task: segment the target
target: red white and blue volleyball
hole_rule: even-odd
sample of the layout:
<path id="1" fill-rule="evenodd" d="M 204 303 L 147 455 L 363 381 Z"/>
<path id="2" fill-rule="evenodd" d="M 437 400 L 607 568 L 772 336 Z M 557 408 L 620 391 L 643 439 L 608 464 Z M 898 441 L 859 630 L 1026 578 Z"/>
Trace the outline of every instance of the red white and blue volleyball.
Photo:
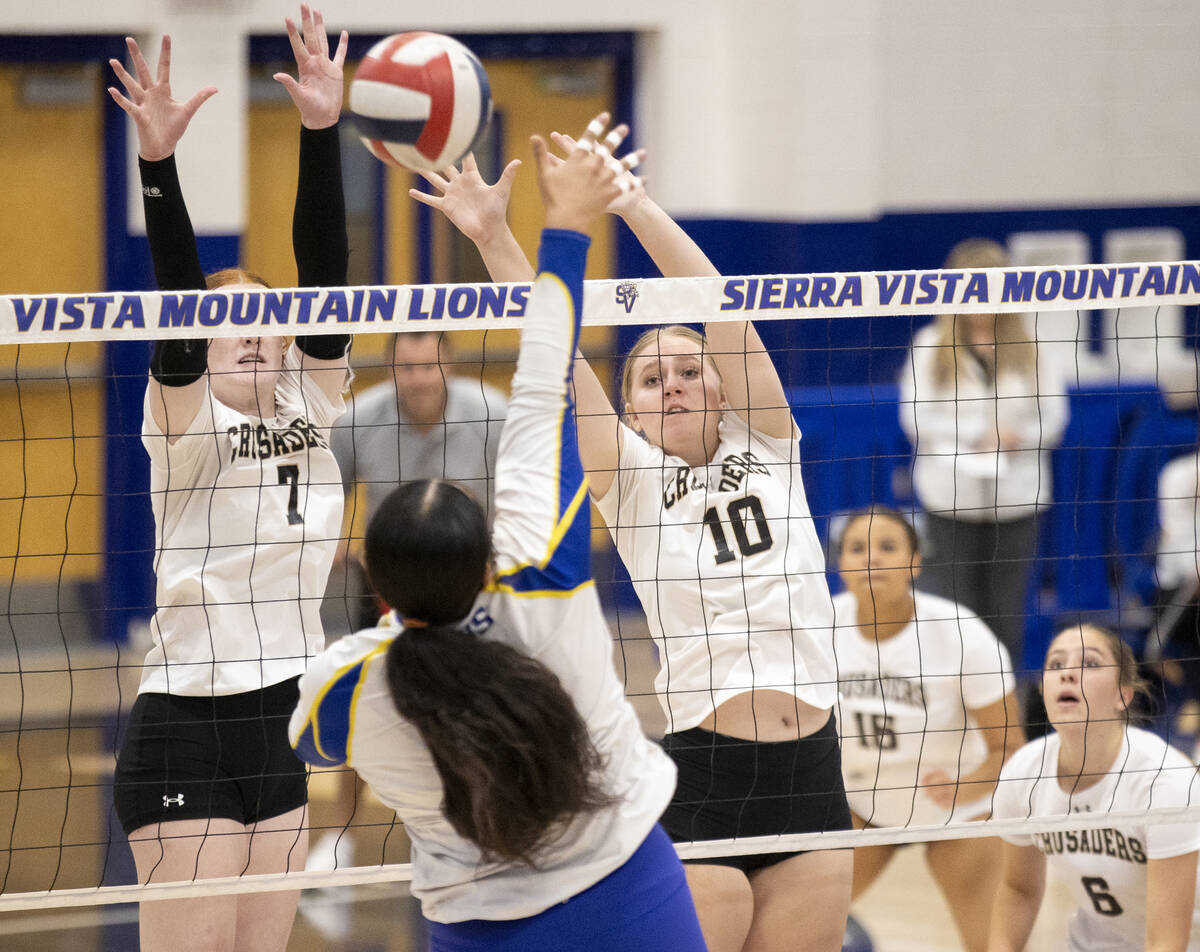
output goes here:
<path id="1" fill-rule="evenodd" d="M 481 62 L 467 47 L 451 37 L 431 32 L 411 32 L 390 36 L 375 44 L 360 64 L 351 85 L 349 100 L 350 115 L 366 147 L 384 163 L 416 171 L 438 171 L 455 163 L 470 151 L 489 123 L 492 113 L 490 86 Z"/>

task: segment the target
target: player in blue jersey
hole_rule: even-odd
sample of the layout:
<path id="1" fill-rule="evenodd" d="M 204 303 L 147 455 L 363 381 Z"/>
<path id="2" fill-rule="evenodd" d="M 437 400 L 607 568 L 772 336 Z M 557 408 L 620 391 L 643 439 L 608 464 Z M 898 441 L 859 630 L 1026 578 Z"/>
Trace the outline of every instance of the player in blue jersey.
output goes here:
<path id="1" fill-rule="evenodd" d="M 436 950 L 696 950 L 705 948 L 682 868 L 658 821 L 674 790 L 675 769 L 662 751 L 645 737 L 613 667 L 611 641 L 590 572 L 590 504 L 576 439 L 571 386 L 588 238 L 581 234 L 619 192 L 613 168 L 587 147 L 597 140 L 593 132 L 563 161 L 553 161 L 542 138 L 532 140 L 546 215 L 538 275 L 529 303 L 497 467 L 494 527 L 490 534 L 481 503 L 445 479 L 406 483 L 385 500 L 367 528 L 366 571 L 392 611 L 380 626 L 346 637 L 319 657 L 304 676 L 290 732 L 297 753 L 314 765 L 350 764 L 401 818 L 412 841 L 413 881 Z"/>

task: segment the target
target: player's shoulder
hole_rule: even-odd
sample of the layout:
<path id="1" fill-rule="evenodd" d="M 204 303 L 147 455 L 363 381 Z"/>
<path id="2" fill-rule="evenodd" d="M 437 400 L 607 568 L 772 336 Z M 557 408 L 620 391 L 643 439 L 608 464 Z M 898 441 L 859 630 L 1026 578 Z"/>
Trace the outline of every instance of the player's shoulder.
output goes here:
<path id="1" fill-rule="evenodd" d="M 1137 726 L 1129 726 L 1126 731 L 1130 759 L 1151 766 L 1161 765 L 1176 768 L 1183 766 L 1194 768 L 1193 764 L 1183 752 L 1168 743 L 1158 735 Z"/>
<path id="2" fill-rule="evenodd" d="M 1156 735 L 1143 729 L 1131 726 L 1127 730 L 1128 756 L 1125 762 L 1119 765 L 1122 776 L 1121 788 L 1131 792 L 1139 804 L 1148 796 L 1151 806 L 1191 805 L 1200 797 L 1200 781 L 1195 764 L 1185 754 Z"/>
<path id="3" fill-rule="evenodd" d="M 476 379 L 452 375 L 447 377 L 448 400 L 445 413 L 448 420 L 452 417 L 459 422 L 479 422 L 501 418 L 505 415 L 508 405 L 508 398 L 503 392 L 494 386 Z"/>
<path id="4" fill-rule="evenodd" d="M 985 642 L 989 644 L 997 642 L 995 634 L 975 611 L 963 604 L 938 595 L 917 591 L 914 595 L 914 618 L 927 631 L 936 628 L 943 631 L 958 644 Z"/>
<path id="5" fill-rule="evenodd" d="M 1163 468 L 1159 477 L 1160 495 L 1169 496 L 1182 496 L 1195 494 L 1200 472 L 1200 453 L 1189 453 L 1171 460 Z"/>
<path id="6" fill-rule="evenodd" d="M 940 336 L 938 322 L 935 320 L 918 329 L 913 335 L 912 340 L 912 344 L 914 348 L 930 347 L 937 344 Z"/>
<path id="7" fill-rule="evenodd" d="M 914 590 L 914 614 L 920 621 L 943 621 L 954 624 L 966 621 L 970 623 L 978 621 L 978 615 L 970 608 L 949 598 L 919 590 Z"/>
<path id="8" fill-rule="evenodd" d="M 321 766 L 331 766 L 347 762 L 356 699 L 375 659 L 383 657 L 398 631 L 394 626 L 367 630 L 342 638 L 315 659 L 300 679 L 300 699 L 289 725 L 289 738 L 298 755 L 306 762 Z"/>
<path id="9" fill-rule="evenodd" d="M 396 392 L 394 384 L 388 381 L 383 381 L 364 390 L 353 398 L 346 413 L 339 421 L 340 425 L 347 426 L 367 420 L 373 420 L 389 414 L 393 417 L 397 417 L 397 409 Z"/>
<path id="10" fill-rule="evenodd" d="M 342 637 L 313 659 L 301 679 L 301 694 L 311 694 L 319 691 L 331 682 L 345 677 L 353 671 L 361 671 L 364 664 L 384 651 L 400 631 L 394 627 L 384 626 L 364 630 Z"/>
<path id="11" fill-rule="evenodd" d="M 842 591 L 832 597 L 835 617 L 835 624 L 840 627 L 850 626 L 856 623 L 857 600 L 851 591 Z"/>

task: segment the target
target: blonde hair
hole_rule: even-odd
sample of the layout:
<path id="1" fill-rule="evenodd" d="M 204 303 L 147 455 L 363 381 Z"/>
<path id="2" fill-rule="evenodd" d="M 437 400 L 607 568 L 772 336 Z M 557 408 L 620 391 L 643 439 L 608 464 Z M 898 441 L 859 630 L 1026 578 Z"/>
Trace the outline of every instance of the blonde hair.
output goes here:
<path id="1" fill-rule="evenodd" d="M 994 324 L 994 335 L 996 346 L 994 373 L 998 377 L 1003 374 L 1013 374 L 1032 379 L 1036 373 L 1036 345 L 1021 314 L 991 314 Z M 933 365 L 933 377 L 936 385 L 945 387 L 958 378 L 966 363 L 960 360 L 960 349 L 968 347 L 959 330 L 961 314 L 944 314 L 937 317 L 937 336 Z M 967 270 L 1007 267 L 1010 262 L 1006 251 L 1000 244 L 990 239 L 976 237 L 963 240 L 952 248 L 944 265 L 945 270 Z"/>
<path id="2" fill-rule="evenodd" d="M 703 335 L 691 328 L 683 325 L 668 325 L 650 329 L 639 336 L 625 358 L 622 369 L 621 384 L 622 411 L 631 401 L 633 378 L 632 368 L 634 360 L 640 356 L 662 337 L 667 336 L 679 337 L 699 344 L 702 358 L 716 375 L 718 382 L 722 379 L 718 368 L 709 351 L 707 341 Z"/>

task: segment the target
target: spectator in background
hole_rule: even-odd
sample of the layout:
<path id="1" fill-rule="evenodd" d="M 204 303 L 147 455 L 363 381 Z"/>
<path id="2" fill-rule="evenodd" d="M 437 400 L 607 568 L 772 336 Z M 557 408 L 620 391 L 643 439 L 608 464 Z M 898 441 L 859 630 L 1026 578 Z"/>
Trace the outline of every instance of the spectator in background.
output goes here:
<path id="1" fill-rule="evenodd" d="M 465 488 L 484 505 L 490 521 L 493 513 L 494 476 L 501 429 L 508 407 L 503 393 L 479 380 L 455 374 L 455 357 L 449 337 L 439 332 L 395 333 L 392 343 L 392 378 L 359 394 L 333 430 L 332 449 L 340 467 L 344 491 L 352 497 L 358 484 L 365 489 L 367 521 L 373 516 L 383 499 L 401 483 L 424 479 L 448 479 Z M 369 588 L 361 563 L 347 545 L 340 546 L 323 611 L 328 644 L 349 632 L 374 627 L 384 609 Z M 335 815 L 316 825 L 326 829 L 310 849 L 309 869 L 328 869 L 353 865 L 353 842 L 347 829 L 356 807 L 356 780 L 349 770 L 340 779 Z"/>
<path id="2" fill-rule="evenodd" d="M 914 335 L 911 356 L 900 378 L 900 423 L 914 446 L 913 486 L 924 513 L 929 554 L 919 584 L 922 589 L 963 604 L 975 611 L 999 637 L 1019 670 L 1022 657 L 1026 597 L 1037 538 L 1039 512 L 1052 500 L 1048 450 L 1059 443 L 1069 415 L 1064 383 L 1048 359 L 1039 359 L 1038 345 L 1023 314 L 947 314 Z M 973 237 L 953 247 L 944 268 L 958 270 L 1008 266 L 1007 254 L 998 243 Z"/>
<path id="3" fill-rule="evenodd" d="M 1163 468 L 1158 482 L 1159 535 L 1155 572 L 1158 591 L 1159 614 L 1147 641 L 1145 652 L 1147 662 L 1162 661 L 1161 674 L 1168 687 L 1168 696 L 1184 704 L 1181 714 L 1200 713 L 1200 560 L 1200 503 L 1200 451 L 1175 458 Z M 1195 734 L 1194 725 L 1190 722 L 1180 726 Z"/>

